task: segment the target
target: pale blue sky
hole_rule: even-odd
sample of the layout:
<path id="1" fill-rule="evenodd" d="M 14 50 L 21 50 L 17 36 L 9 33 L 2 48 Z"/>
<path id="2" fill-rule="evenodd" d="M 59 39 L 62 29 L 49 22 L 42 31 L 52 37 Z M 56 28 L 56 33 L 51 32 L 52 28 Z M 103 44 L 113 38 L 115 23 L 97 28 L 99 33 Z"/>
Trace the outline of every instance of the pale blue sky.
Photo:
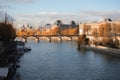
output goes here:
<path id="1" fill-rule="evenodd" d="M 92 16 L 97 15 L 103 16 L 104 14 L 104 16 L 111 15 L 109 16 L 113 15 L 116 17 L 119 16 L 120 16 L 120 4 L 119 6 L 120 0 L 0 0 L 0 5 L 5 7 L 2 7 L 11 15 L 15 17 L 17 21 L 18 15 L 21 16 L 23 16 L 18 19 L 22 21 L 22 18 L 24 15 L 24 18 L 23 18 L 26 22 L 27 24 L 27 20 L 28 22 L 29 24 L 29 22 L 27 18 L 28 18 L 28 14 L 29 16 L 35 16 L 39 14 L 39 17 L 41 13 L 47 15 L 47 17 L 49 13 L 52 14 L 57 14 L 61 15 L 66 14 L 75 14 L 79 16 L 79 13 L 81 16 L 81 14 L 85 16 L 84 14 L 89 15 L 93 14 L 92 15 Z M 115 16 L 116 14 L 112 14 L 114 13 L 118 13 L 117 14 L 117 16 Z M 52 15 L 53 17 L 55 16 L 53 15 Z M 33 19 L 34 21 L 34 18 L 32 17 Z M 51 18 L 50 16 L 49 20 Z"/>
<path id="2" fill-rule="evenodd" d="M 2 5 L 6 5 L 7 7 L 7 5 L 11 7 L 11 9 L 9 9 L 10 12 L 26 14 L 32 13 L 45 12 L 55 12 L 70 13 L 75 13 L 81 11 L 111 11 L 120 10 L 120 4 L 119 6 L 120 0 L 0 0 L 2 4 Z"/>

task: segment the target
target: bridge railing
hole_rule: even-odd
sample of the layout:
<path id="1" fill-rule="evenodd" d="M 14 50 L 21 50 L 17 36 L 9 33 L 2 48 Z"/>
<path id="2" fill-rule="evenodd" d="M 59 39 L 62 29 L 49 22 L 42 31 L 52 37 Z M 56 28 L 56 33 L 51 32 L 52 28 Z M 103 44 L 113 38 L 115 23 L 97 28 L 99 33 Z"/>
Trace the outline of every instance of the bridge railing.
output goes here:
<path id="1" fill-rule="evenodd" d="M 79 34 L 75 34 L 77 35 L 29 35 L 17 36 L 18 37 L 53 37 L 56 36 L 54 37 L 61 36 L 65 36 L 70 37 L 75 36 L 79 36 Z"/>

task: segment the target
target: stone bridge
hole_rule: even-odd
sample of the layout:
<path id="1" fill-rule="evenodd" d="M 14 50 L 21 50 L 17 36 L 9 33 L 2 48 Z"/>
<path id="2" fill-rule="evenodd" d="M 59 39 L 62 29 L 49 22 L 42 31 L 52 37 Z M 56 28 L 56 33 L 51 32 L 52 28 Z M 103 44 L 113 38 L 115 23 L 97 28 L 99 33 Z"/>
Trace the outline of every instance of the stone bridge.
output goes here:
<path id="1" fill-rule="evenodd" d="M 38 42 L 42 39 L 46 39 L 50 42 L 54 40 L 57 40 L 61 42 L 64 40 L 72 41 L 73 40 L 77 40 L 79 35 L 29 35 L 25 36 L 18 36 L 15 38 L 20 38 L 24 39 L 24 40 L 26 43 L 28 38 L 33 38 Z"/>

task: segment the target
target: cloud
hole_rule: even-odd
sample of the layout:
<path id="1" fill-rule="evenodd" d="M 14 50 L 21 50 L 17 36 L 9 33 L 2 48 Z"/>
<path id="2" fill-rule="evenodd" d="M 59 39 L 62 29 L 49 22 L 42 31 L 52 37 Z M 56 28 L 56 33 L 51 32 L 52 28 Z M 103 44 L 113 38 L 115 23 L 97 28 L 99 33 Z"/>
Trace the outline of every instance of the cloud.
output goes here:
<path id="1" fill-rule="evenodd" d="M 0 0 L 0 2 L 7 3 L 32 3 L 37 0 Z"/>
<path id="2" fill-rule="evenodd" d="M 40 12 L 37 14 L 44 15 L 54 15 L 59 13 L 56 12 Z"/>
<path id="3" fill-rule="evenodd" d="M 66 23 L 72 20 L 73 19 L 77 18 L 77 16 L 76 15 L 64 14 L 63 13 L 61 14 L 54 12 L 43 12 L 36 14 L 22 15 L 17 15 L 15 16 L 16 20 L 16 23 L 21 24 L 21 23 L 24 24 L 31 24 L 32 22 L 32 25 L 45 25 L 47 23 L 53 24 L 56 20 L 60 19 L 61 20 L 65 23 Z"/>
<path id="4" fill-rule="evenodd" d="M 0 4 L 0 11 L 11 10 L 15 9 L 13 8 L 15 7 L 9 6 L 11 5 Z"/>
<path id="5" fill-rule="evenodd" d="M 95 17 L 106 18 L 110 18 L 114 20 L 120 20 L 120 11 L 81 11 L 83 12 L 79 12 L 78 14 L 85 17 Z"/>
<path id="6" fill-rule="evenodd" d="M 61 19 L 63 23 L 71 23 L 69 22 L 73 20 L 76 21 L 78 23 L 83 22 L 94 21 L 98 21 L 102 19 L 103 18 L 111 18 L 113 20 L 120 20 L 120 11 L 98 11 L 100 12 L 94 11 L 80 11 L 82 12 L 74 13 L 66 13 L 50 12 L 40 12 L 36 14 L 18 15 L 15 16 L 16 22 L 16 24 L 22 25 L 24 24 L 39 25 L 45 25 L 47 23 L 53 24 L 55 21 L 60 19 L 60 21 Z"/>

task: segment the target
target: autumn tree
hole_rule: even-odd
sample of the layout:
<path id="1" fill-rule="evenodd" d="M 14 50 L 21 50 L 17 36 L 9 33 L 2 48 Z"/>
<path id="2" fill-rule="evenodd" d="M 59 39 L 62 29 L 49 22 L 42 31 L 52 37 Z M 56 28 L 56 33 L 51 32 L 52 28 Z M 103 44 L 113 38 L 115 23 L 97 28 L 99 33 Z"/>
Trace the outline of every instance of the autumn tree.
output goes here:
<path id="1" fill-rule="evenodd" d="M 61 32 L 62 35 L 68 35 L 68 29 L 62 29 Z"/>
<path id="2" fill-rule="evenodd" d="M 36 35 L 41 35 L 41 31 L 40 28 L 37 28 L 36 31 Z"/>
<path id="3" fill-rule="evenodd" d="M 73 35 L 74 33 L 74 28 L 69 28 L 68 31 L 68 35 Z"/>
<path id="4" fill-rule="evenodd" d="M 78 27 L 68 27 L 70 28 L 63 29 L 61 30 L 61 34 L 64 35 L 73 35 L 78 34 Z"/>
<path id="5" fill-rule="evenodd" d="M 98 29 L 98 36 L 103 37 L 107 37 L 108 39 L 111 35 L 110 31 L 111 33 L 111 24 L 107 22 L 106 22 L 102 24 L 101 24 L 99 28 Z"/>
<path id="6" fill-rule="evenodd" d="M 17 29 L 16 32 L 16 36 L 23 36 L 23 32 L 21 30 Z"/>
<path id="7" fill-rule="evenodd" d="M 68 29 L 68 35 L 73 35 L 78 34 L 78 27 L 72 28 L 72 27 Z"/>
<path id="8" fill-rule="evenodd" d="M 27 36 L 28 34 L 28 32 L 25 26 L 23 25 L 20 30 L 19 28 L 16 32 L 17 36 Z"/>
<path id="9" fill-rule="evenodd" d="M 93 37 L 97 38 L 98 35 L 96 27 L 94 30 L 93 28 L 92 35 Z"/>
<path id="10" fill-rule="evenodd" d="M 112 34 L 116 35 L 119 34 L 120 34 L 120 24 L 116 23 L 112 23 Z"/>
<path id="11" fill-rule="evenodd" d="M 89 25 L 85 25 L 84 28 L 85 35 L 86 33 L 88 35 L 89 30 L 91 30 L 91 26 Z"/>
<path id="12" fill-rule="evenodd" d="M 105 27 L 101 26 L 98 28 L 98 36 L 103 37 L 104 35 L 104 28 Z"/>
<path id="13" fill-rule="evenodd" d="M 88 45 L 89 43 L 89 39 L 88 37 L 87 39 L 85 34 L 81 35 L 78 37 L 77 45 L 78 43 L 78 47 L 79 49 L 81 45 Z"/>
<path id="14" fill-rule="evenodd" d="M 55 27 L 55 28 L 50 30 L 50 31 L 52 34 L 53 35 L 58 35 L 59 33 L 59 27 Z"/>
<path id="15" fill-rule="evenodd" d="M 104 30 L 104 37 L 108 37 L 109 38 L 110 37 L 110 33 L 111 29 L 110 23 L 105 23 Z"/>
<path id="16" fill-rule="evenodd" d="M 116 37 L 114 43 L 115 44 L 115 48 L 118 48 L 119 46 L 119 41 Z"/>

